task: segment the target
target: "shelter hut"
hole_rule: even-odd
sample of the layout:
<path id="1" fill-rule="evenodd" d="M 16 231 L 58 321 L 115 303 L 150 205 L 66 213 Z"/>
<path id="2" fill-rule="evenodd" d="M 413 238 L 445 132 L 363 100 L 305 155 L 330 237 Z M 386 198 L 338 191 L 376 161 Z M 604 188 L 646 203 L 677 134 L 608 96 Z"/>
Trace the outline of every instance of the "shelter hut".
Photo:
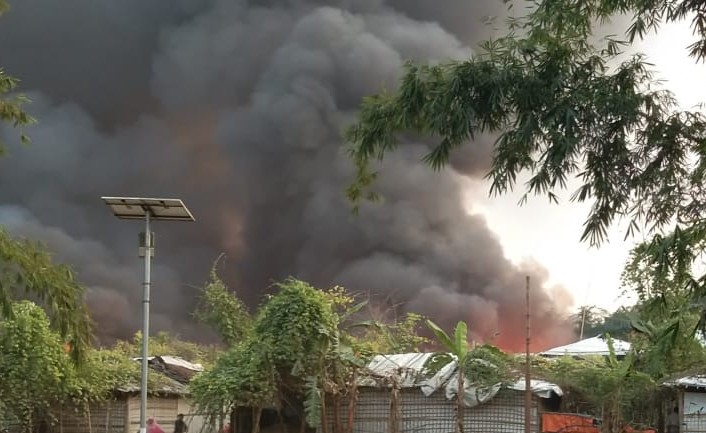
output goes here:
<path id="1" fill-rule="evenodd" d="M 699 432 L 706 431 L 706 375 L 692 375 L 690 376 L 684 376 L 664 383 L 666 389 L 672 391 L 668 397 L 664 398 L 664 402 L 662 410 L 664 422 L 666 424 L 666 420 L 676 407 L 679 419 L 679 433 L 692 432 Z M 663 431 L 667 431 L 665 425 Z"/>
<path id="2" fill-rule="evenodd" d="M 550 349 L 540 353 L 541 356 L 554 358 L 564 356 L 580 357 L 593 356 L 608 356 L 610 353 L 607 338 L 603 336 L 597 336 L 578 341 L 570 344 Z M 631 348 L 630 343 L 622 340 L 611 338 L 616 358 L 621 358 L 627 355 Z"/>
<path id="3" fill-rule="evenodd" d="M 326 410 L 321 431 L 332 433 L 344 432 L 357 433 L 424 433 L 451 432 L 455 430 L 456 414 L 456 397 L 458 374 L 454 359 L 434 372 L 430 368 L 434 353 L 411 353 L 391 355 L 379 355 L 373 358 L 357 381 L 357 392 L 352 402 L 349 395 L 337 400 L 327 399 Z M 463 399 L 466 409 L 464 413 L 464 428 L 467 433 L 524 433 L 524 400 L 525 384 L 523 379 L 480 389 L 466 382 Z M 557 408 L 562 391 L 557 385 L 539 380 L 531 380 L 531 427 L 533 432 L 540 432 L 540 413 Z"/>
<path id="4" fill-rule="evenodd" d="M 39 433 L 135 433 L 139 431 L 140 408 L 140 382 L 136 378 L 133 382 L 121 384 L 113 391 L 110 399 L 100 402 L 91 403 L 84 407 L 73 407 L 65 406 L 57 407 L 53 409 L 54 420 L 42 422 L 34 428 Z M 205 423 L 206 417 L 195 412 L 189 400 L 188 382 L 194 374 L 204 369 L 199 365 L 190 363 L 178 357 L 166 356 L 149 358 L 149 366 L 157 374 L 155 383 L 151 384 L 147 404 L 147 414 L 161 424 L 165 431 L 171 431 L 175 420 L 178 414 L 183 413 L 191 433 L 205 432 L 212 429 Z M 19 427 L 10 420 L 0 420 L 0 432 L 4 429 L 8 433 L 18 432 Z"/>

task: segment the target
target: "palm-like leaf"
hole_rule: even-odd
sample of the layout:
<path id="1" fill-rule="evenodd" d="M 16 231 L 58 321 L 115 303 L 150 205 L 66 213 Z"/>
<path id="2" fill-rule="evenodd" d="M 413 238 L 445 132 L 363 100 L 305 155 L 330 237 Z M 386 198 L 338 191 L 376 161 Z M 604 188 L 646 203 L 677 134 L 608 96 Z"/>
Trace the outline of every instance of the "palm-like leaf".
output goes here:
<path id="1" fill-rule="evenodd" d="M 440 327 L 430 320 L 426 320 L 427 326 L 431 329 L 439 343 L 446 348 L 446 350 L 458 356 L 454 340 L 442 329 Z"/>

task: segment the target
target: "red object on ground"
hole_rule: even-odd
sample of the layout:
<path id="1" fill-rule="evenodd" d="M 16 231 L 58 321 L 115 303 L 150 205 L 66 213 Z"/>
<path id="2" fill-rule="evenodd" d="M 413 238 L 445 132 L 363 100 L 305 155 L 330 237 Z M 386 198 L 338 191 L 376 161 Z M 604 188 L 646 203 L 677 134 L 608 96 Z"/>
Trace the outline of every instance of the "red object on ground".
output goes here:
<path id="1" fill-rule="evenodd" d="M 542 416 L 542 433 L 600 433 L 600 428 L 594 424 L 594 417 L 576 414 L 554 413 L 544 413 Z"/>
<path id="2" fill-rule="evenodd" d="M 595 419 L 591 416 L 585 415 L 561 413 L 544 413 L 542 416 L 542 433 L 600 433 L 600 427 L 595 423 Z M 623 433 L 656 433 L 655 429 L 637 430 L 628 425 L 623 429 Z"/>

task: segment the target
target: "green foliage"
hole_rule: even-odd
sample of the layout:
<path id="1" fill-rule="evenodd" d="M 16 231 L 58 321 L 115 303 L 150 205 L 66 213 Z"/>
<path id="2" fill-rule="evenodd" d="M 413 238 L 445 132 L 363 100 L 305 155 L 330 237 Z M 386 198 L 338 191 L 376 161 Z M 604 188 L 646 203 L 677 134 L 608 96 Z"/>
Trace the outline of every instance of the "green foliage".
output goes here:
<path id="1" fill-rule="evenodd" d="M 280 291 L 268 300 L 259 313 L 255 325 L 255 333 L 262 344 L 270 348 L 270 358 L 276 367 L 283 373 L 291 372 L 299 376 L 306 376 L 310 370 L 309 366 L 317 363 L 322 351 L 326 350 L 332 336 L 336 334 L 338 318 L 325 294 L 304 282 L 290 278 L 275 285 Z"/>
<path id="2" fill-rule="evenodd" d="M 24 296 L 37 300 L 45 307 L 49 315 L 52 327 L 58 330 L 61 336 L 69 341 L 75 361 L 79 359 L 86 348 L 90 345 L 91 335 L 90 319 L 84 299 L 84 288 L 77 282 L 73 273 L 67 266 L 55 264 L 47 251 L 39 245 L 28 241 L 13 239 L 0 227 L 0 317 L 11 318 L 13 301 Z"/>
<path id="3" fill-rule="evenodd" d="M 353 300 L 340 287 L 324 292 L 304 282 L 291 278 L 275 285 L 279 292 L 267 298 L 259 310 L 253 327 L 248 328 L 248 335 L 217 360 L 213 368 L 199 375 L 192 381 L 191 389 L 195 402 L 205 412 L 215 419 L 234 406 L 277 406 L 290 397 L 295 397 L 303 400 L 307 421 L 313 426 L 320 422 L 320 412 L 321 398 L 324 393 L 340 393 L 349 385 L 352 370 L 362 365 L 362 361 L 347 342 L 355 341 L 354 337 L 339 329 L 342 320 L 351 314 L 356 307 L 351 307 Z"/>
<path id="4" fill-rule="evenodd" d="M 213 364 L 222 351 L 214 346 L 208 346 L 202 345 L 188 341 L 182 340 L 175 336 L 166 332 L 160 332 L 155 335 L 151 335 L 149 341 L 149 352 L 151 356 L 175 356 L 180 357 L 190 362 L 202 364 L 206 366 Z M 141 357 L 142 334 L 141 331 L 137 331 L 131 341 L 118 341 L 114 348 L 129 357 Z"/>
<path id="5" fill-rule="evenodd" d="M 401 353 L 418 352 L 423 345 L 429 343 L 428 339 L 420 334 L 420 328 L 426 318 L 416 313 L 406 313 L 401 320 L 388 323 L 376 320 L 366 320 L 347 324 L 343 315 L 342 320 L 345 330 L 351 332 L 341 335 L 344 339 L 362 359 L 369 360 L 376 354 L 383 353 Z"/>
<path id="6" fill-rule="evenodd" d="M 4 121 L 9 123 L 16 127 L 26 126 L 35 123 L 35 119 L 30 116 L 21 107 L 29 101 L 26 97 L 20 94 L 12 94 L 13 90 L 17 87 L 19 80 L 9 75 L 0 67 L 0 121 Z M 28 143 L 29 139 L 25 134 L 20 135 L 21 142 Z M 5 152 L 5 147 L 4 143 L 0 142 L 0 155 Z M 2 12 L 3 4 L 0 4 L 0 15 Z"/>
<path id="7" fill-rule="evenodd" d="M 71 362 L 64 349 L 64 345 L 59 335 L 51 330 L 49 320 L 42 309 L 28 300 L 10 305 L 12 314 L 10 319 L 0 320 L 0 406 L 7 416 L 18 419 L 25 428 L 31 423 L 32 417 L 37 411 L 48 409 L 53 402 L 59 401 L 66 395 L 68 378 L 71 374 Z"/>
<path id="8" fill-rule="evenodd" d="M 43 303 L 50 315 L 52 326 L 59 330 L 63 338 L 69 340 L 74 360 L 78 361 L 84 351 L 90 343 L 91 333 L 89 316 L 83 299 L 84 289 L 76 282 L 73 274 L 68 267 L 53 263 L 49 253 L 39 245 L 13 239 L 0 227 L 0 319 L 12 317 L 12 302 L 20 295 L 28 296 Z M 8 74 L 0 67 L 0 122 L 6 122 L 16 127 L 21 127 L 32 124 L 36 121 L 21 108 L 28 101 L 23 95 L 14 93 L 19 81 Z M 9 9 L 8 3 L 4 0 L 0 0 L 0 16 Z M 0 141 L 0 156 L 5 150 L 5 144 Z M 28 138 L 21 133 L 21 142 L 27 142 Z"/>
<path id="9" fill-rule="evenodd" d="M 116 389 L 129 385 L 138 384 L 140 375 L 139 364 L 131 359 L 128 354 L 118 349 L 94 349 L 89 351 L 84 362 L 79 365 L 73 375 L 67 394 L 70 400 L 77 404 L 83 404 L 93 401 L 99 401 L 109 398 Z"/>
<path id="10" fill-rule="evenodd" d="M 464 366 L 464 373 L 468 383 L 476 386 L 482 388 L 493 386 L 499 384 L 506 384 L 520 376 L 515 372 L 515 366 L 512 358 L 495 346 L 485 344 L 483 345 L 477 345 L 470 350 Z"/>
<path id="11" fill-rule="evenodd" d="M 433 322 L 427 319 L 427 324 L 435 335 L 437 340 L 449 353 L 438 353 L 431 357 L 424 366 L 425 375 L 433 375 L 450 362 L 456 359 L 466 380 L 470 384 L 481 388 L 505 383 L 516 377 L 513 359 L 496 347 L 488 344 L 478 345 L 468 345 L 467 326 L 465 322 L 458 322 L 453 335 L 449 335 Z"/>
<path id="12" fill-rule="evenodd" d="M 268 348 L 253 339 L 241 342 L 232 347 L 220 357 L 212 368 L 194 378 L 190 384 L 190 389 L 192 397 L 203 411 L 216 417 L 221 415 L 230 408 L 237 406 L 253 407 L 276 404 L 276 385 L 274 371 L 267 355 Z"/>
<path id="13" fill-rule="evenodd" d="M 642 369 L 655 377 L 660 378 L 670 374 L 691 369 L 706 361 L 706 349 L 694 338 L 696 330 L 704 330 L 704 313 L 706 305 L 703 296 L 704 291 L 703 282 L 693 280 L 692 264 L 700 259 L 699 244 L 692 244 L 685 232 L 678 228 L 673 233 L 665 237 L 659 236 L 651 242 L 637 246 L 632 252 L 622 276 L 623 284 L 626 290 L 631 290 L 638 295 L 639 303 L 633 308 L 635 316 L 632 325 L 636 335 L 633 342 L 634 347 L 641 353 L 640 361 Z"/>
<path id="14" fill-rule="evenodd" d="M 0 421 L 15 420 L 28 430 L 41 418 L 52 419 L 55 410 L 62 405 L 74 406 L 79 409 L 86 408 L 88 403 L 112 398 L 116 390 L 139 389 L 141 375 L 140 364 L 132 359 L 139 350 L 128 342 L 120 342 L 110 349 L 88 349 L 84 352 L 81 363 L 74 363 L 67 352 L 64 340 L 57 331 L 51 327 L 49 318 L 41 307 L 29 301 L 11 303 L 12 315 L 8 318 L 0 319 Z M 151 391 L 173 385 L 166 377 L 150 370 L 148 377 L 148 386 Z M 155 340 L 169 341 L 170 347 L 190 347 L 192 343 L 178 343 L 175 339 L 159 334 Z"/>
<path id="15" fill-rule="evenodd" d="M 381 350 L 388 352 L 393 349 L 414 349 L 425 340 L 417 335 L 417 329 L 422 316 L 411 314 L 398 323 L 384 324 L 373 321 L 356 321 L 355 317 L 367 303 L 358 301 L 341 287 L 320 290 L 302 281 L 290 278 L 275 285 L 277 292 L 267 297 L 257 313 L 253 325 L 244 328 L 238 342 L 216 361 L 214 367 L 199 375 L 192 382 L 190 387 L 194 400 L 201 410 L 217 420 L 235 406 L 277 406 L 296 400 L 303 402 L 303 414 L 310 426 L 319 426 L 324 394 L 339 395 L 347 393 L 354 384 L 353 378 L 356 370 L 364 366 L 366 360 Z M 216 291 L 223 293 L 222 284 Z"/>
<path id="16" fill-rule="evenodd" d="M 9 75 L 0 66 L 0 121 L 7 122 L 16 127 L 28 126 L 36 121 L 21 108 L 25 103 L 29 102 L 27 98 L 20 94 L 12 94 L 19 82 L 19 80 Z M 0 16 L 9 9 L 9 4 L 4 0 L 0 0 Z M 28 137 L 21 133 L 20 138 L 23 143 L 29 142 Z M 4 154 L 5 148 L 4 143 L 0 142 L 0 155 Z"/>
<path id="17" fill-rule="evenodd" d="M 650 409 L 658 385 L 649 375 L 636 369 L 634 355 L 630 355 L 621 360 L 617 359 L 613 351 L 609 358 L 599 357 L 577 360 L 567 356 L 551 362 L 542 363 L 542 369 L 535 367 L 535 373 L 559 385 L 567 392 L 582 400 L 581 410 L 587 410 L 595 415 L 603 418 L 604 431 L 621 431 L 624 424 L 638 419 Z"/>
<path id="18" fill-rule="evenodd" d="M 502 37 L 484 42 L 473 59 L 429 66 L 408 64 L 398 90 L 371 96 L 363 101 L 358 121 L 345 133 L 352 145 L 351 156 L 357 167 L 357 178 L 347 191 L 354 204 L 367 197 L 374 197 L 375 163 L 399 145 L 398 137 L 406 132 L 437 138 L 437 143 L 423 161 L 438 170 L 445 165 L 454 149 L 481 134 L 497 135 L 489 177 L 493 194 L 503 194 L 514 188 L 520 173 L 530 173 L 523 202 L 530 195 L 543 195 L 556 202 L 558 192 L 565 189 L 572 177 L 580 183 L 570 200 L 593 203 L 580 238 L 595 245 L 604 241 L 609 227 L 619 218 L 629 222 L 626 237 L 642 230 L 653 237 L 634 251 L 629 272 L 641 272 L 644 277 L 638 284 L 638 293 L 657 297 L 667 286 L 687 290 L 692 301 L 706 318 L 706 276 L 693 270 L 706 244 L 706 225 L 702 217 L 706 209 L 706 117 L 699 111 L 680 111 L 673 96 L 658 85 L 643 55 L 626 56 L 621 48 L 665 22 L 675 22 L 690 17 L 698 39 L 690 48 L 690 54 L 701 62 L 706 54 L 706 18 L 701 1 L 631 0 L 535 0 L 524 17 L 508 19 L 508 31 Z M 633 23 L 627 30 L 627 42 L 608 37 L 593 44 L 593 26 L 617 13 L 633 15 Z"/>
<path id="19" fill-rule="evenodd" d="M 631 11 L 634 15 L 633 21 L 628 30 L 628 35 L 631 41 L 651 31 L 657 31 L 661 23 L 679 22 L 691 17 L 691 28 L 697 38 L 688 48 L 690 56 L 695 57 L 697 61 L 703 61 L 706 57 L 706 15 L 704 9 L 703 2 L 696 0 L 669 1 L 663 0 L 632 0 L 615 2 L 604 0 L 603 5 L 607 13 L 612 12 L 627 13 Z"/>
<path id="20" fill-rule="evenodd" d="M 401 321 L 387 325 L 388 333 L 390 340 L 390 346 L 381 350 L 377 353 L 394 353 L 417 352 L 421 346 L 429 343 L 429 339 L 419 335 L 421 325 L 425 319 L 422 315 L 410 312 L 406 314 Z"/>
<path id="21" fill-rule="evenodd" d="M 443 329 L 430 320 L 426 321 L 428 327 L 432 330 L 438 342 L 456 358 L 460 365 L 464 365 L 469 353 L 469 345 L 467 339 L 467 326 L 465 322 L 459 321 L 454 331 L 453 336 L 449 336 Z"/>
<path id="22" fill-rule="evenodd" d="M 200 322 L 209 326 L 218 333 L 225 344 L 233 346 L 249 334 L 253 325 L 253 320 L 242 301 L 232 292 L 228 288 L 218 275 L 216 268 L 217 263 L 214 263 L 210 275 L 210 279 L 204 288 L 200 303 L 194 315 Z"/>
<path id="23" fill-rule="evenodd" d="M 455 416 L 456 420 L 455 427 L 456 433 L 464 433 L 464 398 L 467 391 L 466 383 L 476 388 L 477 392 L 488 388 L 505 383 L 513 377 L 512 360 L 500 350 L 490 345 L 476 345 L 470 346 L 468 340 L 467 324 L 462 321 L 458 321 L 452 337 L 441 328 L 431 321 L 427 319 L 426 324 L 433 332 L 439 344 L 449 351 L 450 358 L 454 359 L 457 367 L 456 412 Z M 449 359 L 443 355 L 430 357 L 430 359 L 424 367 L 424 374 L 427 374 L 444 366 L 440 363 Z"/>
<path id="24" fill-rule="evenodd" d="M 595 337 L 606 333 L 620 339 L 626 340 L 633 330 L 632 324 L 638 314 L 633 307 L 629 308 L 622 307 L 609 314 L 606 310 L 592 306 L 582 306 L 571 318 L 576 337 L 583 335 L 583 338 Z"/>
<path id="25" fill-rule="evenodd" d="M 700 321 L 700 313 L 685 306 L 689 298 L 669 296 L 659 299 L 654 299 L 640 304 L 638 308 L 640 319 L 633 322 L 634 336 L 632 340 L 633 348 L 639 355 L 636 361 L 641 370 L 656 378 L 660 378 L 700 367 L 706 360 L 706 349 L 694 336 L 694 330 Z"/>
<path id="26" fill-rule="evenodd" d="M 511 20 L 507 36 L 484 43 L 479 55 L 469 60 L 431 66 L 408 65 L 398 92 L 369 97 L 363 103 L 359 122 L 348 131 L 348 139 L 354 144 L 352 155 L 359 169 L 357 182 L 349 189 L 349 198 L 358 200 L 371 181 L 370 162 L 397 146 L 396 133 L 410 131 L 439 138 L 439 143 L 426 157 L 426 162 L 437 169 L 446 164 L 452 149 L 484 133 L 498 134 L 490 175 L 492 192 L 502 194 L 513 188 L 519 173 L 527 171 L 533 174 L 527 184 L 527 193 L 545 195 L 556 201 L 556 191 L 565 188 L 570 177 L 576 177 L 582 184 L 572 197 L 575 201 L 594 201 L 582 237 L 595 244 L 603 240 L 607 230 L 617 216 L 629 216 L 634 230 L 641 222 L 655 229 L 663 228 L 677 214 L 685 216 L 682 208 L 696 204 L 702 197 L 683 193 L 698 190 L 702 177 L 698 162 L 692 166 L 686 156 L 692 153 L 701 161 L 706 139 L 706 121 L 700 113 L 676 112 L 674 99 L 667 91 L 651 88 L 652 74 L 642 56 L 634 56 L 610 69 L 607 65 L 620 57 L 619 43 L 608 38 L 599 49 L 589 43 L 594 17 L 601 14 L 595 1 L 582 2 L 584 7 L 576 8 L 572 0 L 537 2 L 527 17 Z"/>

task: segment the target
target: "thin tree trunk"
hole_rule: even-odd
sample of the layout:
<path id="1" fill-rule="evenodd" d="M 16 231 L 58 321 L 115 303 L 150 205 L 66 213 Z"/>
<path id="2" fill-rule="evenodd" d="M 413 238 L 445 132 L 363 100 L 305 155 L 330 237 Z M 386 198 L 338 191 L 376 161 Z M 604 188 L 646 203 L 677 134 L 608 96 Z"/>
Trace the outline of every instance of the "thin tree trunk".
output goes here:
<path id="1" fill-rule="evenodd" d="M 87 403 L 86 405 L 86 412 L 88 423 L 88 432 L 91 433 L 92 433 L 92 425 L 91 418 L 90 407 Z"/>
<path id="2" fill-rule="evenodd" d="M 252 433 L 259 433 L 260 427 L 260 420 L 262 411 L 262 407 L 253 408 Z"/>
<path id="3" fill-rule="evenodd" d="M 324 388 L 322 386 L 321 406 L 321 427 L 322 433 L 328 433 L 329 431 L 328 426 L 327 415 L 326 396 L 326 392 Z"/>
<path id="4" fill-rule="evenodd" d="M 340 416 L 340 395 L 336 393 L 333 397 L 333 407 L 334 429 L 334 433 L 343 433 L 342 428 Z"/>
<path id="5" fill-rule="evenodd" d="M 464 396 L 465 392 L 464 385 L 464 370 L 459 362 L 458 369 L 458 383 L 457 396 L 456 433 L 464 433 Z"/>
<path id="6" fill-rule="evenodd" d="M 399 428 L 399 387 L 397 381 L 393 379 L 390 397 L 390 406 L 389 410 L 390 414 L 389 423 L 389 433 L 399 433 L 400 429 Z"/>
<path id="7" fill-rule="evenodd" d="M 358 393 L 357 388 L 357 369 L 354 369 L 351 383 L 349 392 L 348 417 L 348 422 L 347 426 L 346 433 L 352 433 L 353 429 L 353 425 L 357 406 Z"/>

